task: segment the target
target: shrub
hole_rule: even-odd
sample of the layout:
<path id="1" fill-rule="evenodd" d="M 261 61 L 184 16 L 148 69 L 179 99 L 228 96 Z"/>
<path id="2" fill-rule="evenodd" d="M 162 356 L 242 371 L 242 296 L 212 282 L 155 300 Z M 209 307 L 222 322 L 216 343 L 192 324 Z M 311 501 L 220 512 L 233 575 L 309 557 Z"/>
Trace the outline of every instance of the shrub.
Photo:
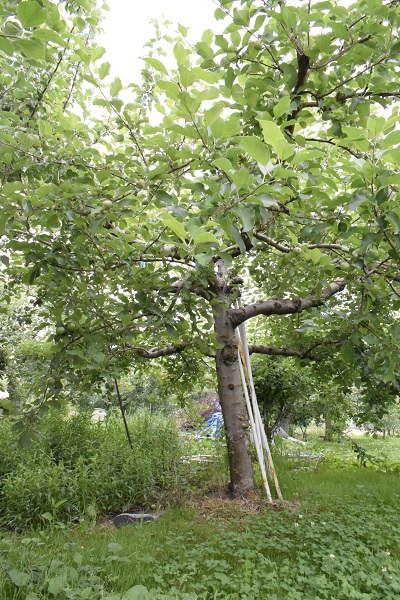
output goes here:
<path id="1" fill-rule="evenodd" d="M 0 482 L 2 481 L 4 476 L 15 468 L 21 461 L 24 453 L 18 443 L 18 437 L 12 429 L 11 423 L 5 419 L 1 419 L 0 426 Z"/>
<path id="2" fill-rule="evenodd" d="M 133 445 L 133 449 L 128 445 L 122 425 L 116 418 L 111 418 L 106 424 L 91 423 L 87 415 L 75 415 L 69 418 L 51 417 L 46 421 L 42 441 L 29 451 L 18 450 L 11 430 L 7 431 L 14 448 L 3 474 L 0 499 L 0 522 L 5 526 L 20 529 L 36 528 L 48 524 L 59 526 L 67 522 L 76 522 L 127 510 L 147 508 L 154 503 L 164 502 L 175 491 L 182 452 L 182 443 L 175 425 L 171 420 L 144 412 L 135 414 L 129 421 Z"/>

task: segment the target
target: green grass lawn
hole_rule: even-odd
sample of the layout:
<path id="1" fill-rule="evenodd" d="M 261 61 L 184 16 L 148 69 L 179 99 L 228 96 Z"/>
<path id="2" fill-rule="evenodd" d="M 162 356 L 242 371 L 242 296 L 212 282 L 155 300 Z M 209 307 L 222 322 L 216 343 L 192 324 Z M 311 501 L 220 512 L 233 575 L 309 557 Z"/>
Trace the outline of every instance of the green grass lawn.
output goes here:
<path id="1" fill-rule="evenodd" d="M 350 444 L 325 444 L 321 441 L 317 446 L 326 456 L 317 469 L 278 457 L 276 462 L 286 503 L 272 507 L 257 498 L 233 502 L 214 492 L 204 496 L 193 493 L 182 502 L 167 509 L 156 523 L 128 526 L 117 530 L 107 523 L 90 528 L 38 531 L 21 536 L 4 532 L 0 541 L 0 598 L 6 600 L 70 599 L 113 600 L 168 599 L 295 600 L 399 599 L 400 595 L 400 474 L 380 471 L 376 465 L 364 468 L 354 463 Z M 386 455 L 392 464 L 400 456 L 400 438 L 377 440 L 362 438 L 361 442 L 371 455 Z"/>

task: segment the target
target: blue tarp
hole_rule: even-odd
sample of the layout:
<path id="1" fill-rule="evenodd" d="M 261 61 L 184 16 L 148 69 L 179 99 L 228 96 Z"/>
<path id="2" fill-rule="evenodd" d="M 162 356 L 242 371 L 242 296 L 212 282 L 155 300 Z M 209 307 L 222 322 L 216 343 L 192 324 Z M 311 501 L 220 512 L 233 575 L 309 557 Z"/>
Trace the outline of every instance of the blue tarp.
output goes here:
<path id="1" fill-rule="evenodd" d="M 200 430 L 197 431 L 198 434 L 212 438 L 220 437 L 223 433 L 224 429 L 224 423 L 223 418 L 221 412 L 216 412 L 206 421 L 204 427 Z"/>

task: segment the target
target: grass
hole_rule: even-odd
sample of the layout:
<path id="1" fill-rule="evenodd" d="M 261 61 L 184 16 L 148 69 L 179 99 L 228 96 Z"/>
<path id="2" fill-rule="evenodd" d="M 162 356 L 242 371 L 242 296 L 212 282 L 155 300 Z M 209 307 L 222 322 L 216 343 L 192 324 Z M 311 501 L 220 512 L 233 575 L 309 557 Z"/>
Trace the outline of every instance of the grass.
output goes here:
<path id="1" fill-rule="evenodd" d="M 23 531 L 32 528 L 63 526 L 71 523 L 92 522 L 111 514 L 165 503 L 179 485 L 182 454 L 184 447 L 176 426 L 171 419 L 145 413 L 136 413 L 129 421 L 133 443 L 133 450 L 127 443 L 121 421 L 113 418 L 102 424 L 92 424 L 88 415 L 79 415 L 63 418 L 58 415 L 50 416 L 45 422 L 41 437 L 29 448 L 24 450 L 16 444 L 16 436 L 6 423 L 0 423 L 0 524 L 4 527 Z"/>
<path id="2" fill-rule="evenodd" d="M 327 458 L 314 469 L 277 457 L 280 480 L 287 503 L 271 507 L 256 498 L 233 502 L 215 493 L 208 496 L 193 494 L 179 505 L 169 506 L 158 522 L 115 529 L 106 523 L 91 527 L 86 524 L 74 529 L 37 531 L 20 535 L 4 532 L 0 544 L 0 597 L 5 600 L 83 599 L 100 600 L 213 600 L 345 600 L 352 598 L 363 600 L 397 600 L 400 596 L 400 521 L 399 516 L 400 476 L 374 468 L 364 468 L 349 460 L 349 444 L 327 445 L 321 443 L 320 448 L 335 461 Z M 400 452 L 400 439 L 374 440 L 363 439 L 359 441 L 372 454 L 387 453 L 392 463 Z"/>

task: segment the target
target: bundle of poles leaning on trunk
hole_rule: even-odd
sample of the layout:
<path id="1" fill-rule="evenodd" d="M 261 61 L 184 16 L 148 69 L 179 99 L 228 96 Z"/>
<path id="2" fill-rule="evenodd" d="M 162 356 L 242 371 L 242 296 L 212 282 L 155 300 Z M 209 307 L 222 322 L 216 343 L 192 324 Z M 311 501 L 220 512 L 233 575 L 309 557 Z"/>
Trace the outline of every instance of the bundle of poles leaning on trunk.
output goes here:
<path id="1" fill-rule="evenodd" d="M 264 488 L 269 502 L 273 500 L 268 480 L 267 473 L 273 482 L 275 487 L 277 496 L 279 500 L 283 500 L 268 440 L 262 420 L 258 404 L 253 381 L 249 350 L 247 340 L 245 325 L 242 323 L 237 329 L 240 358 L 239 363 L 241 379 L 249 418 L 252 435 L 262 476 Z M 240 300 L 237 300 L 237 308 L 240 308 Z"/>

